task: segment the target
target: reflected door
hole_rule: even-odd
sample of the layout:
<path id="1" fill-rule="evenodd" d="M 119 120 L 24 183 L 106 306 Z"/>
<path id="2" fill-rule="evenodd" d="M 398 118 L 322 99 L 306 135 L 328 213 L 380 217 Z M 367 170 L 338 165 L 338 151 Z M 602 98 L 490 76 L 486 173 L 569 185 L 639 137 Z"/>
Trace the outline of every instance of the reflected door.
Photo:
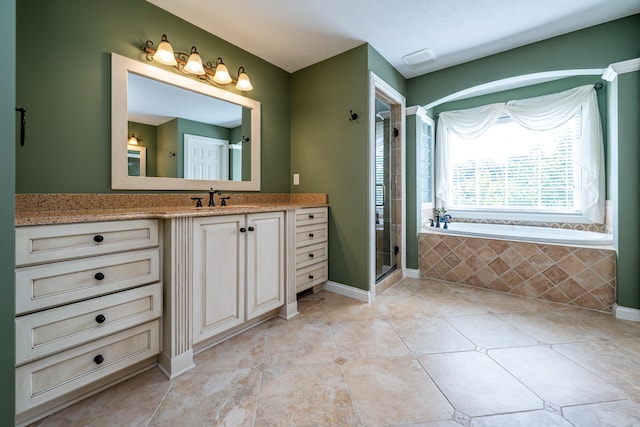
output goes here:
<path id="1" fill-rule="evenodd" d="M 229 156 L 228 141 L 205 137 L 185 134 L 184 143 L 184 157 L 185 155 L 184 172 L 185 178 L 190 179 L 213 180 L 229 180 Z"/>

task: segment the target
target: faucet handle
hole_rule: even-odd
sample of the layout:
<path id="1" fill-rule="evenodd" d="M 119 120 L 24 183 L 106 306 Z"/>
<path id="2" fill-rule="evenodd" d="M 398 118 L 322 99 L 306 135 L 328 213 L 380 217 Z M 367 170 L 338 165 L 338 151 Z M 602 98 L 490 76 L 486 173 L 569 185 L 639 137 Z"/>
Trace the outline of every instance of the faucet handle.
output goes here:
<path id="1" fill-rule="evenodd" d="M 196 208 L 202 207 L 202 198 L 200 197 L 192 197 L 191 200 L 195 200 L 196 202 Z"/>
<path id="2" fill-rule="evenodd" d="M 230 196 L 225 196 L 227 197 L 222 197 L 220 198 L 221 202 L 221 206 L 227 206 L 227 200 L 230 199 Z"/>

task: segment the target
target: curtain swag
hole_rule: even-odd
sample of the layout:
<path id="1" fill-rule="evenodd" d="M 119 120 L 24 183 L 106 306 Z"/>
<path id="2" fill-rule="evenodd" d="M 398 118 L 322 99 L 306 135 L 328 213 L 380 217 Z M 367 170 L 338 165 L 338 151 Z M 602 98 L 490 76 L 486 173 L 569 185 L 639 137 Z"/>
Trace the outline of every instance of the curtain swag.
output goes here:
<path id="1" fill-rule="evenodd" d="M 548 130 L 562 125 L 582 109 L 581 173 L 582 187 L 582 211 L 584 216 L 595 223 L 604 223 L 604 153 L 602 131 L 596 93 L 593 85 L 586 85 L 558 93 L 525 99 L 492 104 L 464 110 L 440 112 L 436 134 L 436 190 L 437 206 L 442 207 L 447 206 L 448 189 L 450 184 L 447 171 L 448 159 L 448 131 L 462 138 L 474 138 L 480 136 L 494 124 L 499 117 L 506 115 L 525 128 L 536 131 Z"/>

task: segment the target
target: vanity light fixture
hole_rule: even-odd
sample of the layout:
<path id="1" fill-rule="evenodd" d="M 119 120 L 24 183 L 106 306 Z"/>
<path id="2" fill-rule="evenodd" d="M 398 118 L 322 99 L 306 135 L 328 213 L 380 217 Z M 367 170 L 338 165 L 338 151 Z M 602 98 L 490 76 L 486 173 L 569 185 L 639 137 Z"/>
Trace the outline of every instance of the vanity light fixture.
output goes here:
<path id="1" fill-rule="evenodd" d="M 138 145 L 140 140 L 134 135 L 136 134 L 131 134 L 131 135 L 128 139 L 127 143 L 129 144 L 127 145 Z"/>
<path id="2" fill-rule="evenodd" d="M 201 57 L 193 45 L 189 54 L 182 52 L 174 52 L 174 51 L 165 34 L 163 34 L 157 49 L 153 47 L 153 42 L 149 40 L 141 48 L 146 54 L 146 59 L 150 61 L 154 60 L 162 64 L 173 66 L 184 72 L 193 74 L 200 79 L 216 85 L 224 86 L 232 83 L 236 84 L 236 89 L 244 92 L 253 90 L 253 87 L 245 70 L 241 65 L 238 70 L 238 78 L 234 79 L 229 72 L 221 57 L 218 57 L 214 65 L 209 62 L 204 64 Z"/>

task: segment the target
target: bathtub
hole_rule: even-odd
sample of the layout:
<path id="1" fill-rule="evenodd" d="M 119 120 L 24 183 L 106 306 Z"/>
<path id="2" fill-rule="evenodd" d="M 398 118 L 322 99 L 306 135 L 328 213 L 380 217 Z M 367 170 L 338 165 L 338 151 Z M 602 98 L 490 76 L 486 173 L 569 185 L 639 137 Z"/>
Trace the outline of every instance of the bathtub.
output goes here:
<path id="1" fill-rule="evenodd" d="M 461 223 L 453 222 L 448 224 L 448 229 L 429 227 L 422 228 L 424 232 L 434 232 L 443 233 L 461 236 L 468 236 L 497 239 L 541 243 L 547 243 L 577 246 L 584 246 L 611 247 L 613 243 L 611 234 L 593 232 L 578 230 L 515 225 L 468 223 Z"/>

